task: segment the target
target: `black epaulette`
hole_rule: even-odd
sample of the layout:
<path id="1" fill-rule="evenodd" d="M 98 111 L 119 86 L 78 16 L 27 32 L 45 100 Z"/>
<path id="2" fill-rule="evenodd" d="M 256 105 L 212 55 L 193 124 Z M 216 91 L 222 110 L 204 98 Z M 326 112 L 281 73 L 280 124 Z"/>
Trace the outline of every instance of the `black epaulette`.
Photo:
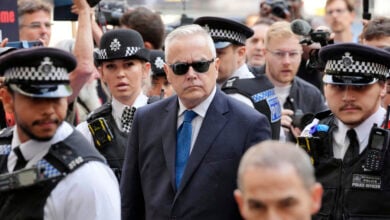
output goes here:
<path id="1" fill-rule="evenodd" d="M 225 88 L 234 87 L 234 83 L 240 78 L 238 77 L 231 77 L 233 78 L 229 78 L 221 87 L 221 88 Z"/>
<path id="2" fill-rule="evenodd" d="M 333 115 L 333 113 L 329 110 L 324 110 L 326 111 L 319 112 L 315 114 L 315 118 L 318 118 L 316 119 L 321 120 Z"/>
<path id="3" fill-rule="evenodd" d="M 112 106 L 111 103 L 107 102 L 98 108 L 93 111 L 89 114 L 88 115 L 86 120 L 88 123 L 94 120 L 99 117 L 105 116 L 110 114 L 112 110 Z"/>
<path id="4" fill-rule="evenodd" d="M 106 162 L 104 158 L 93 148 L 83 147 L 85 148 L 80 148 L 74 147 L 80 145 L 88 146 L 89 144 L 85 139 L 79 132 L 75 130 L 67 139 L 56 144 L 52 145 L 48 153 L 44 158 L 50 163 L 54 165 L 61 173 L 69 173 L 71 172 L 83 164 L 89 161 L 100 161 L 104 163 Z"/>

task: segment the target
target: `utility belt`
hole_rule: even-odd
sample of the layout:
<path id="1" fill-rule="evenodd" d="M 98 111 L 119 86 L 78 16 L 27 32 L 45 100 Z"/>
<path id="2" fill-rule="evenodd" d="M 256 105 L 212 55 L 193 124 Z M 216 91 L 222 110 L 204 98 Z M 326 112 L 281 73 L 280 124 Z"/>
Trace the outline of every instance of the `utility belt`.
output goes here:
<path id="1" fill-rule="evenodd" d="M 363 167 L 363 172 L 375 173 L 379 173 L 382 171 L 390 141 L 390 130 L 379 127 L 375 124 L 374 124 L 370 132 L 368 144 Z M 297 138 L 297 142 L 298 146 L 305 150 L 309 154 L 311 161 L 314 166 L 318 165 L 319 161 L 324 155 L 324 148 L 332 146 L 324 146 L 323 135 L 328 130 L 323 128 L 316 126 L 317 131 L 310 132 L 315 136 L 310 135 L 308 136 L 302 136 Z"/>

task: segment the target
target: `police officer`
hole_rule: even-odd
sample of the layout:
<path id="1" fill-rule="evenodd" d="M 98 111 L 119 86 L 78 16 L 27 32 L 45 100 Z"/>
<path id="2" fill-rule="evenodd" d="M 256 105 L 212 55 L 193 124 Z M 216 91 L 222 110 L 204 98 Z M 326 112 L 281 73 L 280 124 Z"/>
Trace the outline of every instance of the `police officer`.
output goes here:
<path id="1" fill-rule="evenodd" d="M 58 49 L 43 47 L 16 50 L 0 58 L 0 73 L 5 79 L 5 87 L 0 90 L 1 97 L 6 110 L 15 114 L 16 125 L 2 130 L 0 137 L 0 219 L 120 219 L 120 200 L 117 180 L 110 168 L 106 165 L 103 157 L 87 142 L 83 136 L 68 123 L 64 121 L 67 109 L 67 96 L 71 95 L 72 91 L 70 87 L 68 74 L 76 67 L 76 59 L 69 53 Z"/>
<path id="2" fill-rule="evenodd" d="M 146 87 L 147 91 L 147 95 L 148 97 L 157 96 L 164 98 L 168 97 L 174 94 L 174 91 L 166 76 L 166 74 L 163 68 L 165 62 L 165 58 L 164 51 L 160 50 L 150 50 L 150 59 L 151 67 L 150 76 L 151 84 Z"/>
<path id="3" fill-rule="evenodd" d="M 200 17 L 193 22 L 207 28 L 214 42 L 218 57 L 221 63 L 218 72 L 217 82 L 221 87 L 224 92 L 237 99 L 256 109 L 261 113 L 266 115 L 271 125 L 273 139 L 279 139 L 281 120 L 281 107 L 271 82 L 263 74 L 256 78 L 250 71 L 246 63 L 246 50 L 245 43 L 247 39 L 252 36 L 254 31 L 242 24 L 229 19 L 214 17 Z"/>
<path id="4" fill-rule="evenodd" d="M 108 163 L 118 178 L 120 177 L 121 169 L 123 163 L 126 143 L 131 127 L 132 120 L 136 109 L 147 104 L 148 98 L 143 92 L 142 87 L 143 83 L 147 78 L 150 70 L 149 55 L 149 51 L 144 47 L 144 43 L 140 34 L 134 30 L 126 29 L 116 29 L 105 33 L 101 39 L 97 60 L 98 66 L 102 81 L 106 84 L 112 96 L 111 100 L 92 112 L 88 117 L 86 121 L 79 124 L 77 128 L 105 157 Z"/>
<path id="5" fill-rule="evenodd" d="M 326 63 L 323 80 L 324 84 L 324 92 L 330 111 L 318 114 L 311 124 L 306 127 L 299 138 L 300 144 L 310 152 L 315 166 L 317 180 L 322 183 L 325 190 L 321 210 L 313 219 L 390 219 L 390 205 L 389 201 L 390 195 L 390 169 L 388 131 L 379 127 L 384 123 L 386 112 L 381 106 L 381 99 L 386 91 L 385 81 L 390 65 L 390 53 L 380 49 L 351 43 L 343 43 L 324 47 L 320 50 L 319 57 Z"/>

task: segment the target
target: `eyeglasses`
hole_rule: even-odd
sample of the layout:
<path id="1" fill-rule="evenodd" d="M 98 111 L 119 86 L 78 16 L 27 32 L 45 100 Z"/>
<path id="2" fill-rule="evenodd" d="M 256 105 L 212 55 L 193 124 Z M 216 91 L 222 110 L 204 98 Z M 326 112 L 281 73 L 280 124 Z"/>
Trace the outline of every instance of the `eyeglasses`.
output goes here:
<path id="1" fill-rule="evenodd" d="M 332 15 L 334 13 L 338 14 L 342 14 L 348 10 L 346 9 L 333 9 L 335 10 L 330 10 L 326 11 L 327 16 L 328 15 Z"/>
<path id="2" fill-rule="evenodd" d="M 301 56 L 302 52 L 303 51 L 282 51 L 276 50 L 278 51 L 272 51 L 267 49 L 267 51 L 268 51 L 275 57 L 279 59 L 283 59 L 287 54 L 291 59 L 297 59 Z"/>
<path id="3" fill-rule="evenodd" d="M 50 29 L 53 24 L 49 22 L 42 22 L 44 23 L 38 22 L 33 22 L 27 25 L 20 25 L 20 27 L 27 27 L 31 29 L 40 29 L 42 26 L 42 24 L 45 28 Z"/>
<path id="4" fill-rule="evenodd" d="M 187 73 L 190 67 L 192 67 L 196 72 L 200 73 L 204 73 L 208 71 L 211 63 L 214 62 L 214 57 L 213 59 L 206 61 L 199 61 L 191 63 L 187 63 L 181 62 L 169 65 L 172 69 L 173 72 L 177 75 L 183 75 Z"/>

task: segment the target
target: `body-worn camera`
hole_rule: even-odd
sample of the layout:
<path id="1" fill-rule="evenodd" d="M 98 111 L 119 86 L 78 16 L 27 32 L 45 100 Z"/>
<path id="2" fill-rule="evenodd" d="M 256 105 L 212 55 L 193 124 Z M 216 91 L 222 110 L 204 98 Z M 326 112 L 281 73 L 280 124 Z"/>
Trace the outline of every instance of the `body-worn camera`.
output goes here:
<path id="1" fill-rule="evenodd" d="M 103 145 L 109 142 L 113 141 L 114 136 L 109 127 L 107 123 L 104 118 L 100 117 L 101 118 L 98 118 L 89 123 L 88 126 L 94 140 L 96 146 L 100 148 L 103 148 Z"/>

